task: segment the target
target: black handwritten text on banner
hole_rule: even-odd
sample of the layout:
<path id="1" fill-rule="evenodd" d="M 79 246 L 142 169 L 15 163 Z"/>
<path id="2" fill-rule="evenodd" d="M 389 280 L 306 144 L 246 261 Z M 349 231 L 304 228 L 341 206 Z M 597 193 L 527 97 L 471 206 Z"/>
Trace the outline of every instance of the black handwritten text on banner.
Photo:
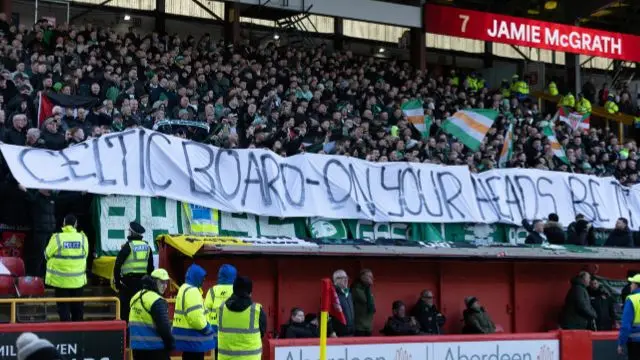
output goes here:
<path id="1" fill-rule="evenodd" d="M 574 220 L 576 214 L 582 213 L 598 227 L 612 229 L 618 216 L 628 218 L 633 229 L 640 227 L 640 186 L 629 188 L 621 186 L 615 179 L 528 169 L 501 169 L 472 175 L 466 167 L 405 163 L 372 163 L 349 157 L 308 154 L 282 158 L 267 150 L 226 150 L 143 129 L 137 129 L 108 135 L 73 146 L 60 152 L 1 144 L 0 148 L 15 178 L 27 188 L 54 189 L 141 196 L 161 196 L 228 212 L 280 217 L 323 217 L 343 219 L 364 219 L 379 222 L 418 222 L 433 223 L 470 222 L 520 224 L 523 219 L 545 218 L 552 212 L 557 213 L 565 226 Z"/>
<path id="2" fill-rule="evenodd" d="M 444 166 L 402 163 L 371 163 L 354 158 L 308 154 L 284 158 L 265 150 L 226 150 L 148 130 L 138 129 L 108 135 L 59 151 L 4 145 L 0 147 L 15 178 L 27 188 L 36 188 L 85 191 L 101 194 L 115 194 L 145 196 L 160 196 L 230 212 L 285 217 L 309 217 L 316 216 L 365 219 L 377 221 L 430 222 L 472 222 L 481 221 L 470 175 L 466 167 Z"/>

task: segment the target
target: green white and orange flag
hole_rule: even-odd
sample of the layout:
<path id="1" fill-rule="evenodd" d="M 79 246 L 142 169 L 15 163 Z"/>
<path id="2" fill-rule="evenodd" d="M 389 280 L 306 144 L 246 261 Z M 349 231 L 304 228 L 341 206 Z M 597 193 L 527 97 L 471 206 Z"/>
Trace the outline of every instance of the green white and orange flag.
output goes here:
<path id="1" fill-rule="evenodd" d="M 554 131 L 550 126 L 543 127 L 543 134 L 550 140 L 550 144 L 552 148 L 554 155 L 559 159 L 566 164 L 569 164 L 569 162 L 564 149 L 558 140 Z"/>
<path id="2" fill-rule="evenodd" d="M 419 131 L 426 135 L 428 130 L 426 122 L 425 114 L 422 101 L 417 99 L 412 99 L 402 104 L 401 107 L 403 113 L 407 118 L 410 123 Z"/>
<path id="3" fill-rule="evenodd" d="M 442 130 L 457 138 L 461 142 L 473 151 L 477 151 L 482 143 L 484 138 L 498 116 L 499 112 L 488 109 L 470 109 L 468 110 L 462 110 L 455 113 L 444 122 L 442 126 Z"/>
<path id="4" fill-rule="evenodd" d="M 513 123 L 511 123 L 508 128 L 505 135 L 503 144 L 500 156 L 498 163 L 498 167 L 502 168 L 506 167 L 507 162 L 511 159 L 513 151 Z"/>

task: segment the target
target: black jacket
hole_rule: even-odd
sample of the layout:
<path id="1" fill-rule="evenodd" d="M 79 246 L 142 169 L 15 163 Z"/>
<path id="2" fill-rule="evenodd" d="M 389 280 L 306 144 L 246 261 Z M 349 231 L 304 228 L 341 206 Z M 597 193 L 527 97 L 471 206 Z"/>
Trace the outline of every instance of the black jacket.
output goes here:
<path id="1" fill-rule="evenodd" d="M 442 326 L 445 324 L 446 318 L 440 313 L 435 305 L 429 306 L 423 299 L 419 299 L 412 310 L 411 314 L 417 321 L 420 327 L 422 333 L 431 334 L 442 334 Z"/>
<path id="2" fill-rule="evenodd" d="M 552 244 L 562 245 L 566 243 L 566 236 L 561 224 L 557 222 L 552 221 L 548 221 L 544 227 L 544 233 L 547 238 L 548 242 Z"/>
<path id="3" fill-rule="evenodd" d="M 489 315 L 484 308 L 474 309 L 476 308 L 468 308 L 463 311 L 463 318 L 464 324 L 462 332 L 464 334 L 490 334 L 496 332 L 496 328 L 495 324 L 492 320 Z"/>
<path id="4" fill-rule="evenodd" d="M 389 336 L 399 336 L 416 335 L 420 333 L 420 326 L 417 322 L 413 322 L 413 319 L 410 317 L 406 317 L 392 316 L 388 318 L 382 331 L 383 334 Z"/>
<path id="5" fill-rule="evenodd" d="M 525 244 L 532 245 L 538 244 L 542 244 L 545 240 L 545 238 L 538 233 L 534 231 L 532 225 L 525 219 L 523 219 L 522 224 L 525 230 L 526 230 L 530 233 L 529 234 L 525 240 Z"/>
<path id="6" fill-rule="evenodd" d="M 595 236 L 592 227 L 588 226 L 589 222 L 585 220 L 579 220 L 570 224 L 567 231 L 567 244 L 585 246 L 591 246 L 595 245 Z"/>
<path id="7" fill-rule="evenodd" d="M 157 333 L 162 339 L 166 350 L 170 350 L 174 348 L 174 339 L 171 331 L 172 323 L 169 318 L 168 309 L 168 304 L 164 298 L 161 298 L 155 301 L 149 310 L 149 312 L 155 324 Z M 143 291 L 153 291 L 157 293 L 158 291 L 154 280 L 149 277 L 145 277 L 143 280 Z"/>
<path id="8" fill-rule="evenodd" d="M 571 287 L 566 296 L 564 306 L 561 317 L 561 326 L 564 329 L 579 330 L 589 330 L 593 329 L 594 321 L 598 317 L 593 307 L 586 287 L 582 282 L 582 278 L 576 277 L 571 280 Z"/>
<path id="9" fill-rule="evenodd" d="M 27 199 L 31 206 L 32 231 L 37 232 L 52 233 L 56 230 L 55 203 L 56 195 L 52 191 L 50 196 L 46 196 L 38 190 L 27 190 Z"/>
<path id="10" fill-rule="evenodd" d="M 46 130 L 41 133 L 41 139 L 44 140 L 46 148 L 52 150 L 62 150 L 67 146 L 65 138 L 63 134 L 57 133 L 52 133 Z"/>
<path id="11" fill-rule="evenodd" d="M 234 293 L 225 303 L 228 310 L 235 312 L 241 312 L 245 310 L 253 304 L 252 298 L 244 296 L 240 296 Z M 259 325 L 261 336 L 263 338 L 266 333 L 267 329 L 267 318 L 263 308 L 261 308 L 259 319 Z"/>
<path id="12" fill-rule="evenodd" d="M 282 326 L 281 337 L 286 339 L 309 338 L 315 338 L 319 337 L 319 332 L 318 328 L 312 325 L 305 322 L 301 323 L 295 323 L 290 321 L 290 322 Z"/>
<path id="13" fill-rule="evenodd" d="M 616 317 L 614 306 L 614 300 L 607 291 L 601 287 L 598 289 L 589 289 L 589 292 L 591 303 L 597 315 L 596 324 L 596 331 L 609 331 L 613 330 Z"/>
<path id="14" fill-rule="evenodd" d="M 335 332 L 338 337 L 347 337 L 355 335 L 355 317 L 353 299 L 350 291 L 347 296 L 341 289 L 335 288 L 344 315 L 347 323 L 346 325 L 342 324 L 338 319 L 332 317 L 332 326 Z"/>
<path id="15" fill-rule="evenodd" d="M 128 236 L 128 242 L 123 245 L 116 258 L 114 266 L 114 283 L 117 289 L 119 287 L 122 276 L 121 271 L 122 266 L 127 258 L 131 252 L 130 241 L 137 240 L 142 240 L 142 236 L 135 235 L 137 236 Z M 150 273 L 154 271 L 153 256 L 151 255 L 148 260 L 147 269 L 147 274 L 152 274 Z"/>
<path id="16" fill-rule="evenodd" d="M 3 141 L 7 144 L 23 146 L 26 144 L 26 130 L 20 131 L 17 130 L 13 127 L 11 128 L 5 132 Z"/>
<path id="17" fill-rule="evenodd" d="M 624 230 L 614 229 L 609 235 L 606 242 L 604 246 L 609 247 L 633 247 L 633 240 L 631 232 L 627 229 Z"/>

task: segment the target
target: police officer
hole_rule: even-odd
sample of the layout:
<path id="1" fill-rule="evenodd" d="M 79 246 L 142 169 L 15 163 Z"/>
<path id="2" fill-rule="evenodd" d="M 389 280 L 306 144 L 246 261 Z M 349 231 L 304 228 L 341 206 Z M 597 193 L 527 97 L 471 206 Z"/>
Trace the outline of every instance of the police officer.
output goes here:
<path id="1" fill-rule="evenodd" d="M 152 272 L 154 268 L 151 248 L 143 239 L 143 235 L 146 229 L 136 222 L 130 222 L 129 229 L 128 242 L 124 244 L 116 258 L 114 268 L 114 286 L 119 290 L 119 294 L 121 310 L 121 319 L 128 320 L 129 314 L 129 306 L 132 296 L 142 289 L 142 278 Z"/>
<path id="2" fill-rule="evenodd" d="M 167 302 L 162 297 L 169 283 L 169 277 L 167 271 L 163 269 L 156 269 L 148 276 L 142 277 L 143 288 L 132 297 L 130 304 L 129 324 L 130 344 L 134 360 L 170 360 L 170 352 L 174 346 L 174 341 L 171 331 L 171 323 L 169 319 Z"/>
<path id="3" fill-rule="evenodd" d="M 635 275 L 632 277 L 628 278 L 631 292 L 624 302 L 623 312 L 620 326 L 617 351 L 619 355 L 624 355 L 624 346 L 626 345 L 628 353 L 628 360 L 640 360 L 640 275 Z"/>
<path id="4" fill-rule="evenodd" d="M 218 311 L 220 307 L 233 293 L 233 284 L 237 275 L 237 269 L 233 266 L 228 264 L 224 264 L 219 268 L 218 275 L 218 280 L 216 285 L 210 288 L 205 298 L 204 305 L 209 324 L 211 325 L 214 333 L 214 342 L 216 342 L 215 334 L 217 334 L 218 322 Z"/>
<path id="5" fill-rule="evenodd" d="M 175 346 L 176 350 L 181 351 L 183 360 L 203 360 L 205 353 L 214 349 L 215 345 L 212 327 L 208 322 L 204 312 L 202 294 L 200 289 L 206 276 L 206 271 L 200 266 L 196 264 L 192 264 L 187 270 L 185 278 L 185 282 L 179 289 L 176 299 L 173 323 L 172 333 L 175 339 Z"/>
<path id="6" fill-rule="evenodd" d="M 51 237 L 45 251 L 46 267 L 46 273 L 45 284 L 54 288 L 55 297 L 82 297 L 83 288 L 87 284 L 86 274 L 86 261 L 89 250 L 88 240 L 85 234 L 77 231 L 77 218 L 69 213 L 63 220 L 62 232 L 54 233 Z M 83 303 L 79 302 L 67 303 L 58 301 L 57 306 L 60 321 L 83 321 Z"/>
<path id="7" fill-rule="evenodd" d="M 584 97 L 583 93 L 579 93 L 578 96 L 578 100 L 576 104 L 575 103 L 575 108 L 578 113 L 583 114 L 590 113 L 592 110 L 592 106 L 589 100 Z"/>
<path id="8" fill-rule="evenodd" d="M 548 85 L 548 93 L 552 96 L 558 96 L 559 94 L 558 87 L 557 89 L 557 84 L 553 81 L 551 81 Z"/>
<path id="9" fill-rule="evenodd" d="M 615 97 L 613 94 L 609 94 L 606 102 L 604 106 L 605 110 L 610 114 L 617 114 L 619 111 L 619 107 L 617 103 L 615 101 Z"/>
<path id="10" fill-rule="evenodd" d="M 252 301 L 252 282 L 249 278 L 240 276 L 235 279 L 233 287 L 233 294 L 220 308 L 218 312 L 218 358 L 215 360 L 260 360 L 262 353 L 262 338 L 266 331 L 266 315 L 260 304 Z"/>

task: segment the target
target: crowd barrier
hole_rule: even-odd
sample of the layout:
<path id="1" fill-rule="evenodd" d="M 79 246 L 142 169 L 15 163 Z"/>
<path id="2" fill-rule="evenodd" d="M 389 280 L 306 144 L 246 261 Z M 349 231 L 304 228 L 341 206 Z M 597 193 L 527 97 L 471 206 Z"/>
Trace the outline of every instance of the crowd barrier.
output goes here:
<path id="1" fill-rule="evenodd" d="M 10 323 L 16 323 L 17 315 L 17 309 L 18 305 L 27 304 L 44 304 L 60 302 L 113 302 L 115 305 L 115 319 L 120 321 L 120 300 L 116 297 L 84 297 L 62 298 L 57 298 L 53 297 L 49 298 L 34 298 L 14 298 L 0 299 L 0 304 L 10 304 Z"/>
<path id="2" fill-rule="evenodd" d="M 594 333 L 586 331 L 555 331 L 547 333 L 517 334 L 416 336 L 400 337 L 337 338 L 328 339 L 327 360 L 480 360 L 611 360 L 609 359 L 626 360 L 626 356 L 617 356 L 617 333 L 613 332 Z M 264 354 L 268 360 L 305 360 L 318 359 L 318 339 L 306 339 L 284 340 L 269 340 L 268 354 Z"/>

